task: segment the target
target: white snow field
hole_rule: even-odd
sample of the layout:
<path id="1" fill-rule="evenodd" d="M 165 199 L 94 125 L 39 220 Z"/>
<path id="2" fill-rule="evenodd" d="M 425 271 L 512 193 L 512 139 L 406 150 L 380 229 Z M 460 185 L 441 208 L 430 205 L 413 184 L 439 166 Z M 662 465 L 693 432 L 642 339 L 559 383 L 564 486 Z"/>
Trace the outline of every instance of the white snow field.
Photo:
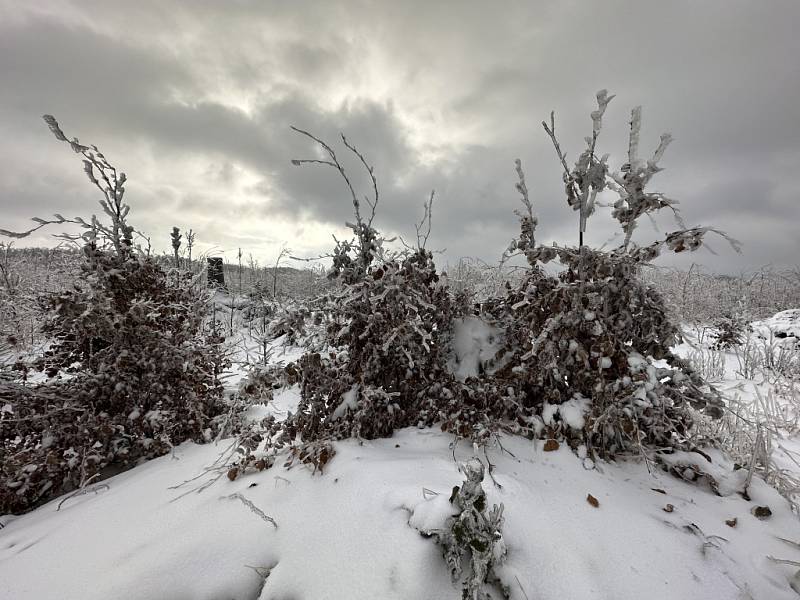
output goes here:
<path id="1" fill-rule="evenodd" d="M 460 588 L 452 583 L 438 546 L 416 531 L 440 526 L 451 510 L 448 500 L 452 488 L 463 480 L 456 463 L 474 455 L 474 448 L 464 443 L 451 450 L 452 437 L 433 430 L 405 429 L 388 439 L 367 442 L 347 441 L 335 444 L 337 453 L 320 476 L 301 466 L 288 469 L 279 466 L 230 481 L 223 476 L 202 491 L 195 491 L 211 474 L 173 490 L 173 486 L 202 473 L 231 442 L 205 445 L 183 444 L 174 452 L 106 481 L 108 489 L 53 502 L 9 522 L 0 531 L 0 596 L 5 600 L 81 600 L 119 598 L 146 600 L 433 599 L 461 598 Z M 587 465 L 566 447 L 545 453 L 542 443 L 505 436 L 503 448 L 488 451 L 500 489 L 487 476 L 484 485 L 491 503 L 505 503 L 507 560 L 500 572 L 514 599 L 797 599 L 789 583 L 797 568 L 766 558 L 800 560 L 800 549 L 778 538 L 800 541 L 800 528 L 786 501 L 757 477 L 751 485 L 751 503 L 735 494 L 722 498 L 701 484 L 692 484 L 636 461 Z M 750 513 L 754 505 L 769 505 L 773 516 L 762 521 Z M 233 494 L 240 494 L 277 523 L 277 528 L 257 514 Z M 712 456 L 717 471 L 732 468 L 716 454 Z M 600 502 L 596 508 L 586 500 L 589 493 Z"/>

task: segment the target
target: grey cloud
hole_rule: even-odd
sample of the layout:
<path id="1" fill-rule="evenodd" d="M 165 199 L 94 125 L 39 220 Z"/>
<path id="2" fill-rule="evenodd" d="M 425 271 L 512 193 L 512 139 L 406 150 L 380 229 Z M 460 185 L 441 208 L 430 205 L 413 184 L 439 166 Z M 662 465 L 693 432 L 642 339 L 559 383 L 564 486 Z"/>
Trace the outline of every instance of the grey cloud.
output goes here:
<path id="1" fill-rule="evenodd" d="M 198 225 L 234 244 L 238 218 L 267 223 L 275 216 L 296 221 L 298 231 L 320 222 L 339 227 L 351 214 L 347 190 L 332 169 L 290 166 L 289 159 L 316 156 L 313 144 L 287 129 L 293 123 L 334 144 L 363 193 L 369 186 L 359 166 L 337 140 L 343 131 L 375 166 L 383 194 L 376 225 L 409 238 L 430 190 L 437 189 L 432 245 L 447 248 L 446 261 L 465 254 L 494 260 L 516 232 L 513 158 L 521 157 L 540 217 L 540 240 L 572 243 L 575 216 L 564 203 L 558 162 L 539 122 L 556 108 L 560 139 L 573 160 L 589 130 L 594 90 L 605 86 L 618 95 L 608 110 L 600 147 L 618 165 L 624 162 L 629 109 L 638 103 L 645 106 L 643 151 L 652 151 L 662 130 L 676 135 L 653 187 L 681 200 L 687 223 L 717 224 L 745 242 L 746 254 L 739 258 L 717 241 L 718 258 L 705 254 L 690 257 L 726 271 L 771 262 L 797 264 L 800 184 L 794 182 L 800 135 L 799 39 L 794 30 L 800 7 L 790 0 L 756 4 L 721 2 L 628 2 L 612 0 L 599 5 L 567 2 L 513 2 L 501 8 L 482 2 L 327 3 L 199 2 L 108 2 L 56 3 L 14 8 L 0 26 L 0 120 L 6 133 L 0 141 L 0 154 L 9 175 L 0 176 L 0 198 L 4 223 L 58 210 L 78 212 L 92 192 L 81 180 L 80 165 L 51 139 L 38 118 L 44 112 L 56 113 L 68 134 L 96 143 L 122 167 L 135 148 L 137 159 L 128 192 L 141 202 L 143 227 L 163 227 L 155 218 Z M 597 217 L 590 225 L 590 239 L 601 244 L 616 230 L 609 218 Z M 636 237 L 644 242 L 658 236 L 645 221 Z M 437 147 L 436 159 L 421 152 L 420 142 Z M 200 175 L 177 172 L 191 161 Z M 233 191 L 240 195 L 235 205 L 226 201 Z M 678 257 L 663 262 L 677 265 L 689 259 Z M 191 176 L 192 190 L 179 188 Z M 663 231 L 673 226 L 660 218 Z"/>
<path id="2" fill-rule="evenodd" d="M 149 109 L 169 94 L 171 88 L 192 88 L 192 77 L 172 58 L 154 53 L 149 49 L 130 46 L 83 28 L 66 27 L 48 20 L 37 20 L 24 27 L 4 27 L 0 36 L 0 72 L 7 83 L 0 88 L 0 97 L 4 120 L 19 115 L 39 115 L 52 111 L 89 134 L 115 129 L 117 124 Z"/>

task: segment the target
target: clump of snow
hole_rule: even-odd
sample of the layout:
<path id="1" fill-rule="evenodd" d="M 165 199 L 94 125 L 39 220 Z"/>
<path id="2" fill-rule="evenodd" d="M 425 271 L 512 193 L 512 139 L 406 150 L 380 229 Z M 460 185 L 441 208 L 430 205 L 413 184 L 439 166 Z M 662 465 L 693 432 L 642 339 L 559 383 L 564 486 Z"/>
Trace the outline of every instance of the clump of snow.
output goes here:
<path id="1" fill-rule="evenodd" d="M 331 416 L 331 420 L 336 420 L 344 416 L 347 412 L 356 410 L 358 406 L 358 396 L 359 386 L 355 385 L 343 395 L 340 403 L 334 410 Z"/>
<path id="2" fill-rule="evenodd" d="M 463 381 L 470 377 L 477 377 L 484 371 L 487 365 L 496 355 L 502 346 L 502 332 L 477 316 L 469 316 L 454 320 L 452 334 L 452 346 L 453 354 L 448 363 L 450 370 L 459 380 Z"/>
<path id="3" fill-rule="evenodd" d="M 542 409 L 542 414 L 541 416 L 544 424 L 549 426 L 554 424 L 554 418 L 558 413 L 558 405 L 552 404 L 545 402 Z"/>
<path id="4" fill-rule="evenodd" d="M 562 420 L 571 428 L 577 430 L 583 429 L 585 422 L 585 414 L 589 411 L 591 404 L 591 400 L 580 396 L 576 396 L 571 399 L 563 403 L 559 407 L 559 413 Z"/>
<path id="5" fill-rule="evenodd" d="M 542 409 L 542 419 L 545 425 L 553 425 L 557 414 L 561 421 L 571 428 L 577 430 L 583 429 L 585 422 L 585 415 L 588 413 L 591 406 L 591 400 L 577 395 L 569 400 L 558 405 L 545 402 Z"/>
<path id="6" fill-rule="evenodd" d="M 755 335 L 760 338 L 766 340 L 783 340 L 800 344 L 800 309 L 791 309 L 776 313 L 775 315 L 766 319 L 752 322 L 750 325 Z"/>
<path id="7" fill-rule="evenodd" d="M 659 461 L 669 466 L 674 472 L 691 481 L 697 479 L 705 479 L 713 491 L 719 495 L 725 497 L 730 496 L 736 493 L 741 494 L 746 492 L 745 486 L 748 474 L 747 468 L 734 469 L 730 461 L 725 460 L 718 453 L 716 462 L 711 462 L 707 457 L 696 452 L 675 451 L 670 454 L 659 454 Z"/>
<path id="8" fill-rule="evenodd" d="M 631 373 L 637 373 L 644 369 L 648 364 L 647 360 L 640 354 L 636 352 L 631 352 L 627 359 L 630 369 Z"/>
<path id="9" fill-rule="evenodd" d="M 243 419 L 246 423 L 252 423 L 260 421 L 268 415 L 274 415 L 278 421 L 284 420 L 289 412 L 295 412 L 300 401 L 300 386 L 296 384 L 282 389 L 275 392 L 272 400 L 267 403 L 258 403 L 250 405 L 244 412 Z"/>

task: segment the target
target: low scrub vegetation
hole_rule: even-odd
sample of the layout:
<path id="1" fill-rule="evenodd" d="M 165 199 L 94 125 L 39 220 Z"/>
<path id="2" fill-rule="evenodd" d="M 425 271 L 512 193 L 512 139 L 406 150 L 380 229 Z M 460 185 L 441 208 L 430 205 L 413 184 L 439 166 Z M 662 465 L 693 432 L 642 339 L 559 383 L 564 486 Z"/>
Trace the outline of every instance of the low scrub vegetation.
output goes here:
<path id="1" fill-rule="evenodd" d="M 637 155 L 641 110 L 632 111 L 628 162 L 615 172 L 594 153 L 604 112 L 612 97 L 601 91 L 592 120 L 592 135 L 573 169 L 568 168 L 555 134 L 554 118 L 543 125 L 553 141 L 563 172 L 568 205 L 578 213 L 580 239 L 595 208 L 596 194 L 611 188 L 619 197 L 612 210 L 626 237 L 622 245 L 614 250 L 538 245 L 535 239 L 537 221 L 521 164 L 517 162 L 517 187 L 523 206 L 519 213 L 520 233 L 507 252 L 524 256 L 529 267 L 514 283 L 501 286 L 499 296 L 482 292 L 481 298 L 450 288 L 450 278 L 439 277 L 424 235 L 418 235 L 418 246 L 391 252 L 373 223 L 380 198 L 373 169 L 353 144 L 343 137 L 343 146 L 357 157 L 373 181 L 373 193 L 364 208 L 332 146 L 302 130 L 296 130 L 322 148 L 325 160 L 294 160 L 294 165 L 323 164 L 339 171 L 351 196 L 354 218 L 351 241 L 337 241 L 330 274 L 340 285 L 317 305 L 319 321 L 326 324 L 321 340 L 300 359 L 301 399 L 297 412 L 280 423 L 266 419 L 263 451 L 271 464 L 276 453 L 287 447 L 318 469 L 334 454 L 330 442 L 347 437 L 370 438 L 389 435 L 400 427 L 435 425 L 471 442 L 487 443 L 500 431 L 563 439 L 594 456 L 612 456 L 649 447 L 681 447 L 686 441 L 697 411 L 715 419 L 723 414 L 723 399 L 690 364 L 672 353 L 682 334 L 662 296 L 638 277 L 641 269 L 665 251 L 681 252 L 697 249 L 708 233 L 726 234 L 710 228 L 681 228 L 644 247 L 633 243 L 630 237 L 640 217 L 668 208 L 682 224 L 673 202 L 659 193 L 645 191 L 671 138 L 666 134 L 650 160 Z M 498 351 L 472 373 L 458 377 L 452 368 L 456 330 L 468 319 L 476 320 L 496 332 Z M 417 233 L 424 232 L 433 210 L 431 195 Z M 564 267 L 558 275 L 549 275 L 543 266 L 555 259 Z"/>
<path id="2" fill-rule="evenodd" d="M 189 439 L 200 441 L 209 438 L 212 419 L 222 411 L 220 375 L 227 363 L 218 337 L 204 327 L 209 303 L 189 274 L 167 270 L 154 259 L 133 249 L 133 229 L 127 222 L 129 207 L 124 201 L 125 174 L 117 171 L 95 147 L 86 147 L 76 139 L 68 142 L 74 151 L 82 155 L 87 178 L 104 194 L 100 203 L 107 219 L 73 220 L 82 226 L 80 271 L 73 287 L 41 298 L 45 313 L 42 331 L 51 344 L 36 361 L 21 366 L 24 381 L 11 381 L 0 386 L 0 438 L 2 442 L 0 512 L 19 512 L 144 460 L 167 453 L 173 444 Z M 45 379 L 32 385 L 24 383 L 30 371 L 42 371 Z M 54 118 L 45 118 L 57 139 L 67 141 Z M 38 220 L 40 226 L 68 221 L 58 215 L 54 221 Z"/>

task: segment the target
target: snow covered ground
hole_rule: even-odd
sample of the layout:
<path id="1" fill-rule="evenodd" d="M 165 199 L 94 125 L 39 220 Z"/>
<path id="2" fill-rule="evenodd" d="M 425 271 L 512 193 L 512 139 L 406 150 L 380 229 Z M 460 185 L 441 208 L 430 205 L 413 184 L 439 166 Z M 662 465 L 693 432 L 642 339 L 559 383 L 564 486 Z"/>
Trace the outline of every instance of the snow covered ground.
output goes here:
<path id="1" fill-rule="evenodd" d="M 507 559 L 499 571 L 514 600 L 623 599 L 730 599 L 779 600 L 799 597 L 790 585 L 798 566 L 772 560 L 800 561 L 800 523 L 784 498 L 756 476 L 751 484 L 749 502 L 733 491 L 742 475 L 720 453 L 710 453 L 711 465 L 697 453 L 674 457 L 701 465 L 721 482 L 716 495 L 706 480 L 690 483 L 637 459 L 591 465 L 564 446 L 546 453 L 543 443 L 512 437 L 501 438 L 504 449 L 490 448 L 486 454 L 463 442 L 452 448 L 453 437 L 431 429 L 405 429 L 388 439 L 360 443 L 354 440 L 335 443 L 336 453 L 320 475 L 301 465 L 286 469 L 279 460 L 273 468 L 229 480 L 222 470 L 206 471 L 231 444 L 232 439 L 206 445 L 183 444 L 167 455 L 108 480 L 89 494 L 59 498 L 24 516 L 0 518 L 0 600 L 81 600 L 117 598 L 152 600 L 460 599 L 460 586 L 452 583 L 438 545 L 418 532 L 442 526 L 453 510 L 448 501 L 452 488 L 464 481 L 457 464 L 473 456 L 492 462 L 497 486 L 487 476 L 484 486 L 491 503 L 504 503 Z M 255 419 L 273 411 L 279 418 L 297 406 L 297 386 L 281 391 L 270 405 L 251 406 L 247 415 Z M 792 460 L 800 441 L 785 434 L 781 465 L 800 476 L 800 466 Z M 748 388 L 759 383 L 736 380 L 727 367 L 721 387 L 731 393 Z M 465 372 L 477 369 L 482 357 L 478 353 L 458 364 Z M 489 340 L 492 332 L 470 326 L 468 338 Z M 768 506 L 772 515 L 762 520 L 751 513 L 755 506 Z M 292 349 L 274 360 L 295 360 Z"/>
<path id="2" fill-rule="evenodd" d="M 280 466 L 230 481 L 224 476 L 202 491 L 193 491 L 205 478 L 174 488 L 204 471 L 230 442 L 202 446 L 186 443 L 167 455 L 107 481 L 108 489 L 51 503 L 7 523 L 0 533 L 0 597 L 11 600 L 74 599 L 291 599 L 460 598 L 460 590 L 452 584 L 438 547 L 415 529 L 439 526 L 450 511 L 449 491 L 463 480 L 449 446 L 453 438 L 434 430 L 403 430 L 392 438 L 370 442 L 342 441 L 322 476 L 300 466 L 288 470 Z M 510 552 L 500 573 L 515 599 L 619 599 L 797 598 L 788 583 L 797 567 L 777 564 L 766 556 L 800 561 L 800 549 L 777 538 L 800 541 L 800 528 L 786 501 L 759 479 L 753 482 L 750 503 L 736 495 L 718 497 L 706 486 L 689 483 L 638 462 L 601 463 L 589 470 L 567 447 L 545 453 L 542 443 L 506 437 L 502 444 L 514 457 L 497 449 L 488 452 L 500 487 L 484 482 L 491 503 L 505 503 L 504 537 Z M 769 505 L 773 516 L 763 521 L 750 514 L 754 505 Z M 457 462 L 474 455 L 473 448 L 463 443 L 454 449 Z M 277 522 L 277 529 L 234 495 L 239 494 Z M 714 456 L 717 469 L 731 469 L 720 457 Z M 589 493 L 600 502 L 596 508 L 586 500 Z M 725 522 L 736 518 L 735 528 Z"/>

